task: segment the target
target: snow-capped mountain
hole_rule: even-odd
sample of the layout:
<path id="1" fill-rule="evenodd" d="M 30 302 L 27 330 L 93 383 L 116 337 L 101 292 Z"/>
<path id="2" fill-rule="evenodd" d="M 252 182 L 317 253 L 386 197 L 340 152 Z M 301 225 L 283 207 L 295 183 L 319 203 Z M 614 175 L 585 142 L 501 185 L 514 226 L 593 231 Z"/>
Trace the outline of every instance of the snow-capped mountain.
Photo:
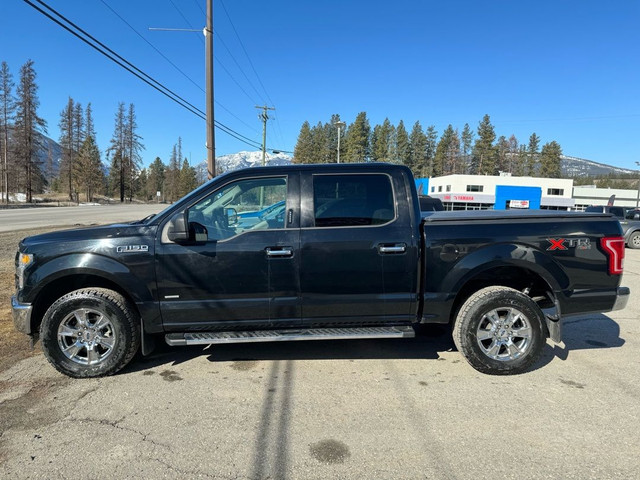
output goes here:
<path id="1" fill-rule="evenodd" d="M 571 156 L 561 155 L 561 167 L 563 175 L 569 177 L 592 176 L 615 174 L 636 174 L 638 171 L 613 166 L 596 162 L 594 161 Z"/>
<path id="2" fill-rule="evenodd" d="M 242 151 L 234 154 L 223 155 L 216 158 L 216 166 L 219 171 L 225 172 L 242 168 L 246 168 L 262 166 L 262 151 Z M 291 156 L 283 153 L 273 154 L 267 152 L 265 157 L 267 166 L 289 165 L 292 160 Z"/>

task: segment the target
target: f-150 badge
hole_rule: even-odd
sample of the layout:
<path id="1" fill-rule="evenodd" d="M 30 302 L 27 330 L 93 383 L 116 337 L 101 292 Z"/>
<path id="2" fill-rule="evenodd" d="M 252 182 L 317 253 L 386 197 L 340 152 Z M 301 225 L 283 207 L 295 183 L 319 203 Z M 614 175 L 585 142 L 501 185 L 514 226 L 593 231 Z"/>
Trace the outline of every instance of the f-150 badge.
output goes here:
<path id="1" fill-rule="evenodd" d="M 148 252 L 149 247 L 147 246 L 149 245 L 127 245 L 125 246 L 117 246 L 117 250 L 116 248 L 117 253 L 127 253 L 144 252 Z"/>
<path id="2" fill-rule="evenodd" d="M 573 238 L 569 239 L 561 238 L 553 239 L 555 238 L 547 238 L 547 240 L 550 244 L 546 250 L 548 251 L 561 250 L 568 250 L 568 248 L 575 248 L 581 250 L 587 250 L 591 248 L 590 238 Z"/>

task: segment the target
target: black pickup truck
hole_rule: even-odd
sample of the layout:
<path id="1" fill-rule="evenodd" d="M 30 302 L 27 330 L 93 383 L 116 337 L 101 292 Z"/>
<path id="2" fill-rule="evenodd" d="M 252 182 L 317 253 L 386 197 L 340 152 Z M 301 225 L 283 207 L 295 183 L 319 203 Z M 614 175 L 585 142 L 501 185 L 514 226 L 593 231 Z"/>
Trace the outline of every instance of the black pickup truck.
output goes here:
<path id="1" fill-rule="evenodd" d="M 487 211 L 421 212 L 414 180 L 408 168 L 385 164 L 346 164 L 255 168 L 228 173 L 210 181 L 160 213 L 137 222 L 57 232 L 24 238 L 16 255 L 16 295 L 11 299 L 16 328 L 40 340 L 46 356 L 55 368 L 71 377 L 91 377 L 112 374 L 124 367 L 139 350 L 148 355 L 159 335 L 170 345 L 279 341 L 412 337 L 418 324 L 451 324 L 455 346 L 475 369 L 490 374 L 520 373 L 533 366 L 548 338 L 561 341 L 561 316 L 615 310 L 625 307 L 630 289 L 620 286 L 624 248 L 620 224 L 611 215 L 555 212 Z"/>

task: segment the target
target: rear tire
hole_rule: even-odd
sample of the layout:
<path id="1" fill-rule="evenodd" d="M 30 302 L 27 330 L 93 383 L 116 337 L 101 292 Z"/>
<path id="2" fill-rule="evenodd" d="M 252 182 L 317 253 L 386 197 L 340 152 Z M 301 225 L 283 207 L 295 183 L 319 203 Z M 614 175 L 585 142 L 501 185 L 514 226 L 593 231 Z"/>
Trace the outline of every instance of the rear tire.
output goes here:
<path id="1" fill-rule="evenodd" d="M 627 243 L 628 247 L 632 248 L 633 249 L 640 249 L 640 231 L 635 231 L 637 232 L 632 233 Z"/>
<path id="2" fill-rule="evenodd" d="M 470 365 L 480 372 L 495 375 L 517 374 L 528 370 L 538 359 L 546 342 L 543 326 L 544 316 L 541 310 L 529 297 L 514 289 L 500 286 L 492 286 L 477 291 L 466 300 L 459 311 L 453 330 L 453 339 L 456 346 Z"/>
<path id="3" fill-rule="evenodd" d="M 48 361 L 60 372 L 73 378 L 88 378 L 112 375 L 129 363 L 139 348 L 140 342 L 140 334 L 139 317 L 121 294 L 111 290 L 100 288 L 85 288 L 68 293 L 54 302 L 45 314 L 40 329 L 43 350 Z"/>

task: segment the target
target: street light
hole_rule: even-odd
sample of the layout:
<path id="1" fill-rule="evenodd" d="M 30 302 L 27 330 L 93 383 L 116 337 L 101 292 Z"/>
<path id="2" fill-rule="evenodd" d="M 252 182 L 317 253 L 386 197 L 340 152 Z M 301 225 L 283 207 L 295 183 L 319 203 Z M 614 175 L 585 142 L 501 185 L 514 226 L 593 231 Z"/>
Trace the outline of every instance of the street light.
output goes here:
<path id="1" fill-rule="evenodd" d="M 334 124 L 338 129 L 338 136 L 337 157 L 337 162 L 339 165 L 340 161 L 340 148 L 341 132 L 341 128 L 344 128 L 346 125 L 346 123 L 342 121 L 338 121 L 334 122 Z"/>

